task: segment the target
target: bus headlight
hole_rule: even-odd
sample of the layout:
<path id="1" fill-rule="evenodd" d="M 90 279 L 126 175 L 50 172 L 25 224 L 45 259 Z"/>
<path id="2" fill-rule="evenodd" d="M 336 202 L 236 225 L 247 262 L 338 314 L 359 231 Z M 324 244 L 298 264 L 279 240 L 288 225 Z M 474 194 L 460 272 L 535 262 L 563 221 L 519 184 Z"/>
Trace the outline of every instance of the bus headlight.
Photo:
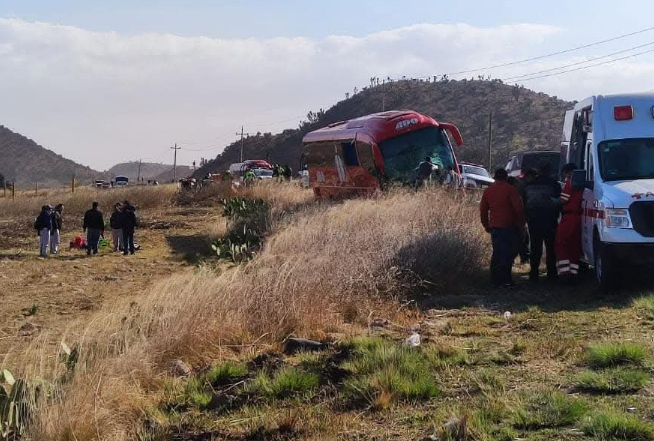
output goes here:
<path id="1" fill-rule="evenodd" d="M 627 209 L 605 209 L 606 216 L 605 220 L 607 228 L 615 228 L 628 229 L 632 228 L 632 224 L 630 218 L 629 213 Z"/>

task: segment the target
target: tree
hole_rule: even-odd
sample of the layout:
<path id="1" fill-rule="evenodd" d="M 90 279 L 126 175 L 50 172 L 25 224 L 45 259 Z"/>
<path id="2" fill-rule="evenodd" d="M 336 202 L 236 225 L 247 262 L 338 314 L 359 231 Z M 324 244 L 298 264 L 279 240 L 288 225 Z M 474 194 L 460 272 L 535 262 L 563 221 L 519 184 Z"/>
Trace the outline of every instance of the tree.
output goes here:
<path id="1" fill-rule="evenodd" d="M 350 93 L 349 92 L 345 94 L 346 100 L 350 98 Z"/>
<path id="2" fill-rule="evenodd" d="M 4 176 L 0 173 L 0 186 L 4 186 L 5 184 L 5 180 Z"/>
<path id="3" fill-rule="evenodd" d="M 513 86 L 512 90 L 512 94 L 517 103 L 519 100 L 522 90 L 523 87 L 517 84 Z"/>

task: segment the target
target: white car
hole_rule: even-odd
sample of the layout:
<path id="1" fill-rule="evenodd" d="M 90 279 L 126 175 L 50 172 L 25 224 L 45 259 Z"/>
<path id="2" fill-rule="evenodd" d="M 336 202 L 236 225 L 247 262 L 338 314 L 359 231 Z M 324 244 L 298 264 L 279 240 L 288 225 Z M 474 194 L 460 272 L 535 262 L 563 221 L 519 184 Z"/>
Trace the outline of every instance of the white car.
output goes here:
<path id="1" fill-rule="evenodd" d="M 460 163 L 459 168 L 464 188 L 475 189 L 480 189 L 485 188 L 493 184 L 494 180 L 483 166 L 464 163 Z"/>
<path id="2" fill-rule="evenodd" d="M 268 180 L 273 178 L 273 171 L 269 169 L 261 168 L 257 168 L 259 169 L 252 169 L 252 171 L 255 175 L 256 179 L 261 180 Z"/>
<path id="3" fill-rule="evenodd" d="M 594 96 L 578 102 L 573 109 L 566 113 L 561 151 L 566 163 L 575 163 L 578 168 L 573 175 L 572 181 L 575 188 L 584 189 L 582 207 L 582 260 L 595 267 L 596 276 L 602 288 L 616 288 L 620 280 L 619 269 L 621 265 L 654 267 L 654 93 Z"/>

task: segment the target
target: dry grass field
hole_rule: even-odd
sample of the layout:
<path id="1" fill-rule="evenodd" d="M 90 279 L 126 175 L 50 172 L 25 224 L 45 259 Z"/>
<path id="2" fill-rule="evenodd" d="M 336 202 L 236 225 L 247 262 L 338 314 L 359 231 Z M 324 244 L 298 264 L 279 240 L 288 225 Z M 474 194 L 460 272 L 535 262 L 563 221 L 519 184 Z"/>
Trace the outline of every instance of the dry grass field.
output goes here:
<path id="1" fill-rule="evenodd" d="M 66 237 L 79 230 L 80 215 L 93 198 L 108 206 L 119 194 L 107 192 L 47 196 L 14 204 L 0 200 L 0 293 L 3 304 L 0 347 L 5 367 L 26 382 L 24 439 L 65 441 L 80 440 L 491 440 L 654 439 L 654 388 L 650 380 L 654 357 L 654 303 L 648 278 L 635 275 L 621 295 L 601 296 L 589 273 L 574 287 L 545 282 L 506 292 L 487 289 L 488 238 L 479 225 L 475 196 L 432 190 L 416 193 L 396 189 L 379 198 L 329 203 L 314 203 L 311 193 L 292 185 L 262 185 L 240 192 L 239 197 L 264 200 L 266 209 L 253 221 L 265 229 L 265 239 L 250 261 L 235 264 L 212 255 L 210 242 L 243 225 L 223 217 L 221 198 L 235 196 L 220 185 L 194 194 L 176 195 L 172 189 L 135 189 L 138 193 L 119 196 L 138 204 L 143 224 L 136 235 L 144 250 L 129 258 L 105 252 L 91 259 L 71 251 L 46 260 L 39 259 L 31 223 L 43 202 L 67 204 Z M 284 340 L 291 336 L 310 338 L 328 343 L 319 353 L 282 354 Z M 421 334 L 421 346 L 412 349 L 403 343 L 414 332 Z M 516 276 L 524 281 L 527 267 L 517 267 Z M 187 365 L 191 372 L 180 372 L 178 361 Z"/>

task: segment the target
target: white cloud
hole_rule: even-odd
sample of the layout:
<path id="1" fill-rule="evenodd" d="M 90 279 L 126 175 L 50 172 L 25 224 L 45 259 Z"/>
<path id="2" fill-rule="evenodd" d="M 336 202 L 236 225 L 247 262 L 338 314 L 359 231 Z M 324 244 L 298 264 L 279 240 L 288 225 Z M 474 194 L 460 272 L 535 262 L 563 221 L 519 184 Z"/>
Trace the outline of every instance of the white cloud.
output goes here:
<path id="1" fill-rule="evenodd" d="M 562 30 L 549 26 L 525 24 L 483 28 L 462 24 L 451 25 L 423 24 L 380 32 L 361 37 L 332 36 L 321 39 L 292 38 L 258 39 L 222 39 L 155 34 L 128 35 L 92 32 L 79 28 L 11 19 L 0 19 L 0 122 L 66 156 L 102 170 L 116 162 L 142 157 L 170 161 L 169 147 L 174 141 L 192 149 L 225 145 L 243 123 L 248 131 L 270 131 L 294 126 L 298 121 L 289 120 L 310 110 L 331 105 L 354 87 L 366 85 L 369 76 L 392 77 L 429 75 L 478 67 L 535 55 L 533 48 Z M 586 71 L 581 75 L 546 78 L 525 85 L 571 99 L 599 91 L 613 91 L 647 85 L 654 71 L 654 65 L 626 61 Z M 492 71 L 493 76 L 500 77 L 544 69 L 578 59 L 570 57 L 512 69 Z M 220 150 L 181 153 L 185 163 L 202 156 L 213 157 Z"/>

